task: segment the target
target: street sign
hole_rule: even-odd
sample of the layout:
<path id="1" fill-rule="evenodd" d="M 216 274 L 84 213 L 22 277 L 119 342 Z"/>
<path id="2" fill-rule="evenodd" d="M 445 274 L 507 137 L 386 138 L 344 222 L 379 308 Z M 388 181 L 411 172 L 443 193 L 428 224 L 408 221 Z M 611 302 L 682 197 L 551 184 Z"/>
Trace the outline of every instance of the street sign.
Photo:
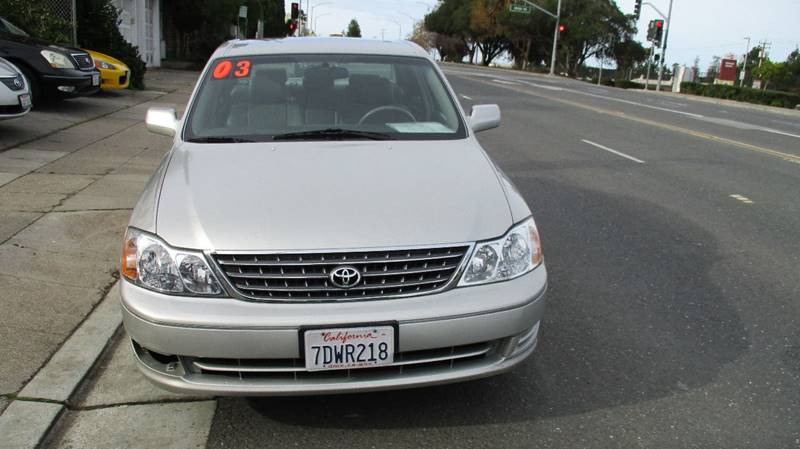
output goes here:
<path id="1" fill-rule="evenodd" d="M 239 18 L 247 18 L 248 8 L 247 6 L 240 6 L 239 11 Z"/>
<path id="2" fill-rule="evenodd" d="M 529 14 L 533 11 L 530 5 L 523 3 L 513 3 L 511 4 L 510 5 L 510 11 L 513 12 L 518 13 Z"/>

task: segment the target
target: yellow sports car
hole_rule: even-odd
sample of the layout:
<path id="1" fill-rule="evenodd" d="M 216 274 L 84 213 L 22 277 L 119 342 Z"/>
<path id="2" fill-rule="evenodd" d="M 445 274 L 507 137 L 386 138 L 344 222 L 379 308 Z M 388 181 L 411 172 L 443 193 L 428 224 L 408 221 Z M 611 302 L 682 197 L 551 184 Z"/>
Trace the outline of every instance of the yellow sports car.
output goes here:
<path id="1" fill-rule="evenodd" d="M 105 90 L 120 89 L 126 89 L 130 81 L 130 68 L 122 62 L 110 56 L 90 50 L 85 50 L 90 54 L 94 61 L 95 67 L 100 71 L 101 77 L 101 89 Z"/>

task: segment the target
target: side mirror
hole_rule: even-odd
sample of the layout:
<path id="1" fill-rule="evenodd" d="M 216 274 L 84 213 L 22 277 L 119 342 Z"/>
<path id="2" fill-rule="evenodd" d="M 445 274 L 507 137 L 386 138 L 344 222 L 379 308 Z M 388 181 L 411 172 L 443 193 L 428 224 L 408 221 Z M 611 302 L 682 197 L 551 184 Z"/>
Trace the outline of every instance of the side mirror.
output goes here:
<path id="1" fill-rule="evenodd" d="M 478 132 L 498 127 L 501 119 L 501 113 L 498 105 L 494 104 L 488 105 L 476 105 L 472 108 L 469 120 L 471 128 L 474 132 Z"/>
<path id="2" fill-rule="evenodd" d="M 146 127 L 150 132 L 171 137 L 175 135 L 178 125 L 178 121 L 175 109 L 171 108 L 154 107 L 147 109 L 146 118 Z"/>

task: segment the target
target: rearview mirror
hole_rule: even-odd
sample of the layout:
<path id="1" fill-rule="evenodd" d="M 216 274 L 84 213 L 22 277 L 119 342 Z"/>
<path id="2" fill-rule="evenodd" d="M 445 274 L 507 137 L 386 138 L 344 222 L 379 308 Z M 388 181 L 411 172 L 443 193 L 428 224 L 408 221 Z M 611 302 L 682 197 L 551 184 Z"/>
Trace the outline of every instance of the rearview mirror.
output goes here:
<path id="1" fill-rule="evenodd" d="M 473 106 L 469 118 L 471 128 L 474 132 L 478 132 L 498 127 L 501 119 L 501 113 L 498 105 L 494 104 L 488 105 L 477 105 Z"/>
<path id="2" fill-rule="evenodd" d="M 146 118 L 146 126 L 149 131 L 156 134 L 163 135 L 171 137 L 175 135 L 178 126 L 178 122 L 175 109 L 171 108 L 155 107 L 147 109 Z"/>

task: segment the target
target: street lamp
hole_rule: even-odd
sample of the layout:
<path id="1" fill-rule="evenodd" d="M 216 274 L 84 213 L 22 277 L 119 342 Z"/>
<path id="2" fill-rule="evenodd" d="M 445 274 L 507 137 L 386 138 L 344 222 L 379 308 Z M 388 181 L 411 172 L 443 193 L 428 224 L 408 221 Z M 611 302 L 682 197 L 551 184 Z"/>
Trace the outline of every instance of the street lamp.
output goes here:
<path id="1" fill-rule="evenodd" d="M 323 13 L 318 15 L 314 17 L 312 25 L 312 29 L 315 35 L 317 34 L 316 32 L 316 28 L 318 24 L 318 19 L 325 16 L 334 14 L 331 12 L 326 12 L 328 13 Z"/>
<path id="2" fill-rule="evenodd" d="M 328 1 L 323 1 L 325 2 L 321 2 L 309 7 L 310 14 L 309 15 L 309 21 L 313 21 L 314 9 L 315 8 L 319 6 L 328 5 L 332 4 L 334 2 Z M 312 28 L 313 30 L 313 26 L 312 24 Z"/>

